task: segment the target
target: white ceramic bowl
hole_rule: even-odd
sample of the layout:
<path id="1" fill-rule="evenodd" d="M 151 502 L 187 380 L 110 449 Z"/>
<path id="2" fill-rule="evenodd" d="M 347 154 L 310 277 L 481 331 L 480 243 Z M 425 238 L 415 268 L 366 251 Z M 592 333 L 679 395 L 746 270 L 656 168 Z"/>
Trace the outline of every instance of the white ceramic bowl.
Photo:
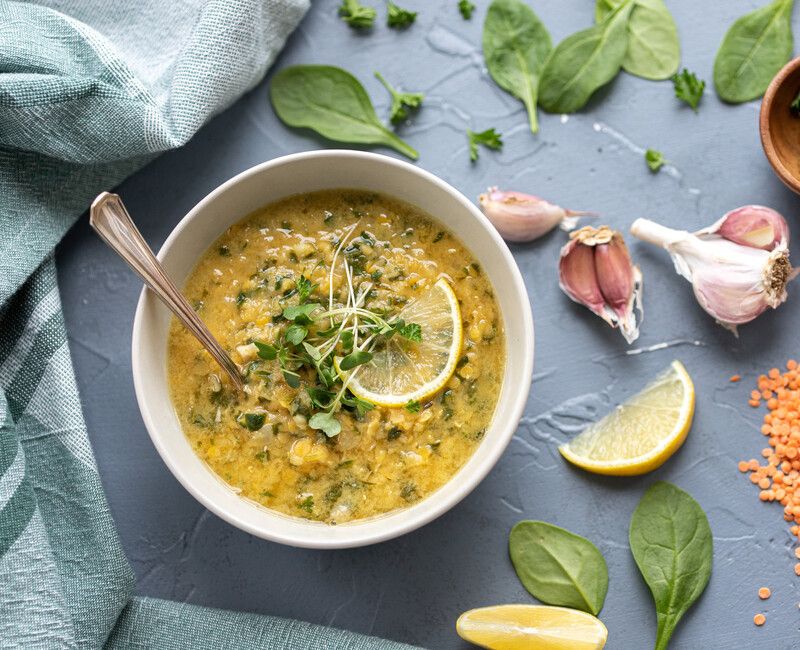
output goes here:
<path id="1" fill-rule="evenodd" d="M 416 166 L 381 155 L 354 151 L 328 150 L 290 155 L 260 164 L 232 178 L 205 197 L 179 222 L 157 255 L 178 286 L 182 286 L 201 255 L 228 227 L 255 210 L 290 195 L 329 188 L 352 187 L 386 193 L 416 205 L 436 217 L 472 251 L 493 284 L 504 320 L 508 351 L 502 388 L 495 417 L 475 453 L 450 481 L 434 493 L 410 507 L 368 519 L 333 526 L 283 515 L 240 497 L 195 455 L 182 431 L 169 396 L 166 362 L 167 340 L 171 314 L 148 289 L 142 291 L 136 312 L 132 340 L 132 364 L 135 388 L 144 423 L 159 454 L 180 483 L 208 509 L 235 526 L 256 536 L 294 546 L 316 548 L 339 548 L 366 545 L 393 538 L 413 530 L 445 513 L 473 490 L 497 462 L 516 429 L 529 393 L 533 363 L 533 328 L 531 312 L 522 277 L 505 243 L 475 205 L 445 182 Z"/>

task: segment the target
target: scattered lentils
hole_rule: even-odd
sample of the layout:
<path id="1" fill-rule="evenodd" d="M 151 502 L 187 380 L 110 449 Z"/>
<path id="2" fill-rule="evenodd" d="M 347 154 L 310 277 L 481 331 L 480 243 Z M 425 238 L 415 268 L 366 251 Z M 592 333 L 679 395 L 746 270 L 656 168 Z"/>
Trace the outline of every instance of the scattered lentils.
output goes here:
<path id="1" fill-rule="evenodd" d="M 764 614 L 759 613 L 755 615 L 753 619 L 754 623 L 757 626 L 761 626 L 765 624 L 766 618 Z"/>
<path id="2" fill-rule="evenodd" d="M 769 587 L 763 587 L 759 588 L 758 593 L 759 598 L 763 600 L 768 599 L 771 595 L 771 591 Z"/>
<path id="3" fill-rule="evenodd" d="M 743 460 L 738 463 L 738 470 L 743 473 L 750 472 L 750 481 L 759 487 L 759 499 L 766 502 L 778 501 L 784 508 L 784 519 L 792 524 L 789 531 L 800 542 L 800 372 L 797 361 L 791 359 L 786 364 L 786 371 L 782 372 L 776 367 L 758 378 L 757 389 L 751 391 L 748 403 L 756 409 L 764 402 L 768 410 L 764 417 L 761 432 L 767 438 L 768 446 L 762 450 L 761 455 L 765 460 L 763 465 L 757 459 Z M 759 613 L 753 621 L 761 626 L 766 619 Z M 769 597 L 769 589 L 761 588 L 758 595 L 763 598 Z M 795 566 L 795 573 L 800 576 L 800 561 Z M 800 560 L 800 546 L 795 551 L 795 557 Z M 760 595 L 766 590 L 767 596 Z"/>

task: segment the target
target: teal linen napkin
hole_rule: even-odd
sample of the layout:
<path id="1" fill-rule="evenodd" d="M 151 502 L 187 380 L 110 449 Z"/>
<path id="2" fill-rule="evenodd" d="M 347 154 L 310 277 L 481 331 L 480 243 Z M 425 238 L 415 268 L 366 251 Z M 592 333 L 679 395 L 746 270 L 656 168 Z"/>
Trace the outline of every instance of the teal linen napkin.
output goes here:
<path id="1" fill-rule="evenodd" d="M 0 646 L 26 648 L 221 648 L 399 650 L 408 646 L 296 621 L 133 597 L 134 578 L 111 519 L 83 420 L 63 321 L 52 249 L 99 191 L 112 187 L 161 152 L 184 144 L 210 117 L 225 108 L 260 80 L 308 7 L 308 0 L 56 0 L 46 3 L 0 1 Z"/>

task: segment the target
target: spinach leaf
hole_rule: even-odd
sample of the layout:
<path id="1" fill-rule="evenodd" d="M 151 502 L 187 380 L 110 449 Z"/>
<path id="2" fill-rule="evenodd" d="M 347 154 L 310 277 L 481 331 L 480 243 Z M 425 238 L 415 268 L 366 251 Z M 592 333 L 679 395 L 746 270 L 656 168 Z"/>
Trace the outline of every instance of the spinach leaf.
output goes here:
<path id="1" fill-rule="evenodd" d="M 714 66 L 714 82 L 717 93 L 722 100 L 731 103 L 745 102 L 762 96 L 772 78 L 792 55 L 793 43 L 790 19 L 794 0 L 775 0 L 766 6 L 740 17 L 728 30 L 717 53 Z"/>
<path id="2" fill-rule="evenodd" d="M 657 482 L 644 495 L 632 516 L 629 534 L 631 551 L 655 602 L 658 623 L 655 650 L 666 650 L 671 635 L 683 615 L 703 592 L 711 574 L 713 549 L 712 534 L 706 515 L 696 501 L 688 494 L 670 483 Z"/>
<path id="3" fill-rule="evenodd" d="M 522 101 L 528 112 L 531 131 L 535 133 L 538 129 L 536 110 L 539 79 L 547 57 L 552 47 L 550 34 L 531 8 L 520 0 L 494 0 L 488 8 L 483 30 L 483 53 L 489 73 L 499 86 Z"/>
<path id="4" fill-rule="evenodd" d="M 627 24 L 633 5 L 633 0 L 624 0 L 619 6 L 607 15 L 603 22 L 567 37 L 553 50 L 544 67 L 539 86 L 539 105 L 549 112 L 572 113 L 582 108 L 596 90 L 612 80 L 619 71 L 626 53 L 628 43 Z"/>
<path id="5" fill-rule="evenodd" d="M 660 80 L 669 78 L 676 73 L 680 62 L 680 46 L 676 24 L 663 0 L 635 0 L 628 24 L 628 47 L 622 66 L 627 72 L 647 79 Z M 596 22 L 600 23 L 616 8 L 621 4 L 623 0 L 597 0 L 595 11 Z"/>
<path id="6" fill-rule="evenodd" d="M 297 65 L 285 69 L 276 74 L 270 86 L 270 96 L 274 109 L 282 121 L 291 126 L 309 128 L 332 140 L 360 144 L 379 144 L 391 147 L 412 159 L 418 159 L 417 152 L 383 125 L 378 118 L 368 95 L 359 81 L 345 70 L 333 66 L 315 65 Z"/>
<path id="7" fill-rule="evenodd" d="M 465 20 L 470 20 L 475 9 L 475 4 L 467 0 L 459 0 L 458 8 L 462 16 Z"/>
<path id="8" fill-rule="evenodd" d="M 606 562 L 597 547 L 588 540 L 557 526 L 541 521 L 521 521 L 512 528 L 509 539 L 509 552 L 516 572 L 524 587 L 535 597 L 544 603 L 578 609 L 597 615 L 602 608 L 608 587 L 608 575 Z"/>

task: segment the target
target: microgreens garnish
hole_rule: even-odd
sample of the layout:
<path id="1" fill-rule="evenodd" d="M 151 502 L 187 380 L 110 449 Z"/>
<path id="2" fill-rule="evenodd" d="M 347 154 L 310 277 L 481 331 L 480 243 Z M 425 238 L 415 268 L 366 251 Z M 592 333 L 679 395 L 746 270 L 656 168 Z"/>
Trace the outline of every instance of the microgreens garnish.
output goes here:
<path id="1" fill-rule="evenodd" d="M 407 322 L 401 318 L 370 309 L 366 305 L 374 285 L 370 275 L 360 271 L 365 277 L 358 285 L 354 284 L 354 268 L 364 263 L 361 246 L 375 246 L 375 238 L 365 231 L 351 240 L 356 224 L 348 228 L 336 246 L 328 273 L 328 302 L 323 306 L 315 292 L 319 287 L 303 274 L 295 283 L 297 303 L 284 306 L 279 321 L 284 328 L 272 342 L 254 340 L 259 359 L 266 361 L 277 361 L 284 379 L 290 387 L 297 389 L 304 383 L 310 383 L 305 389 L 314 411 L 308 419 L 308 425 L 330 437 L 338 435 L 342 428 L 336 413 L 344 407 L 362 418 L 374 405 L 352 394 L 348 388 L 349 383 L 363 365 L 371 362 L 376 345 L 397 335 L 413 343 L 422 342 L 423 332 L 419 324 Z M 336 302 L 334 293 L 338 260 L 345 283 L 345 303 Z M 248 415 L 243 416 L 242 425 L 251 428 Z M 311 370 L 317 375 L 314 380 L 307 379 Z M 259 428 L 263 423 L 252 422 Z"/>

